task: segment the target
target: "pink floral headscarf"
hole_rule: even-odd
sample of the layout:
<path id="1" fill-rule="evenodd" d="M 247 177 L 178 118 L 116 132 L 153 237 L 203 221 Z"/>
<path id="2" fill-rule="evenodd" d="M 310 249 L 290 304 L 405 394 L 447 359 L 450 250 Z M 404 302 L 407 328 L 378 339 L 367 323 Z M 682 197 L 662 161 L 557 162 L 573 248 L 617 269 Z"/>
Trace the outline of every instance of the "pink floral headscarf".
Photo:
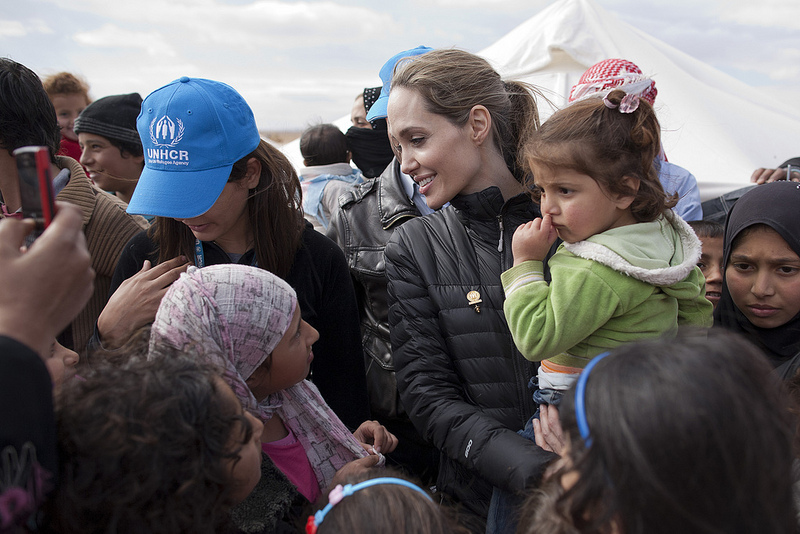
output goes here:
<path id="1" fill-rule="evenodd" d="M 336 471 L 346 463 L 367 454 L 340 420 L 327 405 L 314 385 L 306 380 L 257 402 L 246 383 L 251 374 L 264 363 L 287 331 L 297 305 L 296 293 L 285 281 L 265 270 L 250 266 L 226 264 L 202 268 L 190 267 L 168 290 L 161 302 L 151 331 L 150 351 L 157 351 L 160 345 L 165 344 L 213 362 L 225 370 L 223 377 L 246 408 L 264 422 L 277 414 L 303 445 L 322 490 L 327 487 Z"/>

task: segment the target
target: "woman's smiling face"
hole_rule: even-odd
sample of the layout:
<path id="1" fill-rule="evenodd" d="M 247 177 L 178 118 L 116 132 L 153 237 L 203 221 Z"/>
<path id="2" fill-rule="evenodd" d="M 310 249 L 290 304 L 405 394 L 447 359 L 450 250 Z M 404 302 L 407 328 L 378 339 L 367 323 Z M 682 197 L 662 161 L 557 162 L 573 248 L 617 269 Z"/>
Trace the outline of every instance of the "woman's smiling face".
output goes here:
<path id="1" fill-rule="evenodd" d="M 800 313 L 800 258 L 776 231 L 765 225 L 758 225 L 744 231 L 734 242 L 726 270 L 726 284 L 735 305 L 754 326 L 762 328 L 774 328 L 784 325 Z"/>
<path id="2" fill-rule="evenodd" d="M 482 174 L 482 161 L 479 148 L 473 138 L 473 131 L 469 124 L 458 126 L 445 117 L 428 111 L 425 99 L 418 91 L 399 86 L 390 93 L 388 108 L 389 135 L 393 146 L 400 160 L 402 172 L 411 176 L 418 185 L 429 206 L 437 210 L 457 195 L 473 193 L 492 185 L 491 179 Z"/>

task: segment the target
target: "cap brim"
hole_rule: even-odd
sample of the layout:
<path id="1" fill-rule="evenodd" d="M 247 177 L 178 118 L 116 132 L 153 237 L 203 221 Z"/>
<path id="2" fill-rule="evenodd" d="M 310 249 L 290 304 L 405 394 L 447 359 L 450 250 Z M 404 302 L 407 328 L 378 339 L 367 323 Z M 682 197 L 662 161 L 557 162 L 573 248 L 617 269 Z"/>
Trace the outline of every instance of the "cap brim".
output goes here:
<path id="1" fill-rule="evenodd" d="M 191 171 L 169 171 L 149 169 L 145 166 L 142 172 L 127 209 L 127 213 L 182 219 L 196 217 L 208 211 L 220 196 L 230 176 L 233 164 L 216 168 Z"/>
<path id="2" fill-rule="evenodd" d="M 370 121 L 378 119 L 387 118 L 388 99 L 389 99 L 388 95 L 386 96 L 381 95 L 376 101 L 370 109 L 367 115 L 367 121 Z"/>

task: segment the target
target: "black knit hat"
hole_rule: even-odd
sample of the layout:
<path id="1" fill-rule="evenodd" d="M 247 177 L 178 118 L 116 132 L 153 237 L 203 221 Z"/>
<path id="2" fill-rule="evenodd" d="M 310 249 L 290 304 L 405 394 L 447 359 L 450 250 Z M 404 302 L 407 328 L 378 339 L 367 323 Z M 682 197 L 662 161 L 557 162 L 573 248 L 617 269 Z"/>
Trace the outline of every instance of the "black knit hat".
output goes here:
<path id="1" fill-rule="evenodd" d="M 142 99 L 138 92 L 124 95 L 113 95 L 96 100 L 84 109 L 76 120 L 73 129 L 76 134 L 81 132 L 97 134 L 107 138 L 142 145 L 136 126 L 136 121 L 141 109 Z"/>

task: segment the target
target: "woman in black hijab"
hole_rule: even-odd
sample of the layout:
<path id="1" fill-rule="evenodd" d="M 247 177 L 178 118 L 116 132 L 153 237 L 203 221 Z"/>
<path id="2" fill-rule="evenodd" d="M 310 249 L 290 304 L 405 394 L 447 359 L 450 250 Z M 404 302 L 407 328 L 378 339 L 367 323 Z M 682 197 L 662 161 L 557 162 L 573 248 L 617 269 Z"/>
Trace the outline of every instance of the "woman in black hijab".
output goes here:
<path id="1" fill-rule="evenodd" d="M 800 183 L 781 181 L 758 186 L 742 196 L 728 215 L 724 241 L 724 277 L 721 301 L 715 311 L 715 326 L 742 333 L 761 348 L 784 379 L 793 376 L 800 363 Z"/>

